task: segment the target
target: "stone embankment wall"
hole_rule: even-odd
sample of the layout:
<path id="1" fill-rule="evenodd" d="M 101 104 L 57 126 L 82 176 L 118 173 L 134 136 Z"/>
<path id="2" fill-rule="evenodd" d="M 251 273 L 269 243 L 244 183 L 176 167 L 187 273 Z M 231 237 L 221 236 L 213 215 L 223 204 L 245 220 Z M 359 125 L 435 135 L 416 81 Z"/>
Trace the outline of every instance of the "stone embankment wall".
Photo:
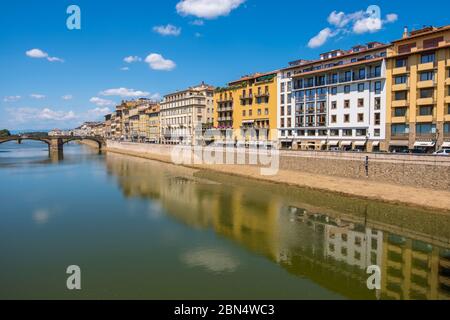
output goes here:
<path id="1" fill-rule="evenodd" d="M 450 157 L 440 157 L 428 155 L 373 154 L 365 153 L 352 153 L 309 151 L 279 151 L 279 170 L 297 171 L 327 176 L 342 177 L 368 181 L 374 181 L 378 182 L 446 191 L 450 191 Z M 108 150 L 138 155 L 140 154 L 148 156 L 154 155 L 160 159 L 170 160 L 174 146 L 131 143 L 121 143 L 113 141 L 107 141 Z M 241 151 L 247 153 L 248 158 L 248 151 Z"/>

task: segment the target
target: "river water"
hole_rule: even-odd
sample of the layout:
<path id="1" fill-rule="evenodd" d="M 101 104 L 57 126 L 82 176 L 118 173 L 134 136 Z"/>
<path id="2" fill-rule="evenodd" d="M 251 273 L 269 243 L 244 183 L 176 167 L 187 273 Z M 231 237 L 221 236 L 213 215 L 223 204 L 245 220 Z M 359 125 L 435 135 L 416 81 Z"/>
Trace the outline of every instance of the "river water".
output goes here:
<path id="1" fill-rule="evenodd" d="M 71 144 L 65 146 L 63 159 L 49 159 L 46 145 L 38 142 L 24 142 L 21 146 L 11 142 L 0 145 L 0 299 L 324 299 L 450 299 L 450 219 L 448 215 L 419 209 L 345 197 L 329 193 L 267 183 L 190 169 L 112 153 L 101 154 L 86 146 Z M 81 268 L 81 291 L 68 291 L 66 268 L 74 264 Z M 377 265 L 381 271 L 380 290 L 368 290 L 366 267 Z"/>

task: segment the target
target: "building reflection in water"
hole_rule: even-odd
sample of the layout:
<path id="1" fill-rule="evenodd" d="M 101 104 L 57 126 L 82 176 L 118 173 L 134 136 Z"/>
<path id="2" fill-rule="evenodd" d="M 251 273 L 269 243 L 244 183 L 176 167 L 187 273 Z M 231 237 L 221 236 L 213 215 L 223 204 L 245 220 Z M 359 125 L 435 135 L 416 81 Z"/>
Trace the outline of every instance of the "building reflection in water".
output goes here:
<path id="1" fill-rule="evenodd" d="M 181 223 L 197 229 L 210 229 L 256 254 L 266 257 L 293 275 L 307 278 L 324 287 L 348 298 L 359 299 L 450 299 L 450 247 L 448 238 L 424 234 L 417 230 L 409 230 L 381 221 L 368 221 L 363 217 L 340 213 L 327 207 L 313 206 L 307 203 L 293 205 L 292 200 L 278 191 L 276 185 L 271 192 L 263 191 L 255 181 L 252 187 L 237 183 L 224 183 L 218 179 L 207 179 L 199 177 L 195 170 L 114 154 L 106 154 L 107 171 L 116 178 L 126 197 L 148 198 L 160 203 L 166 213 Z M 382 271 L 382 288 L 379 294 L 368 290 L 366 284 L 367 277 L 366 268 L 371 265 L 379 265 Z M 191 263 L 204 263 L 195 259 L 198 254 L 190 258 Z M 341 198 L 339 202 L 348 201 L 350 208 L 352 199 Z"/>

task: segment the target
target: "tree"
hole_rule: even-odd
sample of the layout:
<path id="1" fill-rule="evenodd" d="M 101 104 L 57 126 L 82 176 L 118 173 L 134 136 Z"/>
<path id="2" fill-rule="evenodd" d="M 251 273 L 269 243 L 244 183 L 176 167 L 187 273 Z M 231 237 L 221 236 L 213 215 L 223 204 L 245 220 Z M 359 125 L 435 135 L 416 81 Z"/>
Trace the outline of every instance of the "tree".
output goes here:
<path id="1" fill-rule="evenodd" d="M 6 129 L 2 129 L 4 130 L 0 130 L 0 137 L 7 137 L 11 135 L 10 131 Z"/>

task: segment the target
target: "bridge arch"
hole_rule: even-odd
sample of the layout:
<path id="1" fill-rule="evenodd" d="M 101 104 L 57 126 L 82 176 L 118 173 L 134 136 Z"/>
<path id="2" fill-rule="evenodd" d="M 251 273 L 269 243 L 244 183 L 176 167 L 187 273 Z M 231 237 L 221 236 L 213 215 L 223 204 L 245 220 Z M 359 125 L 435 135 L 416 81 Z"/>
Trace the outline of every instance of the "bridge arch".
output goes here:
<path id="1" fill-rule="evenodd" d="M 49 146 L 51 145 L 51 141 L 49 139 L 36 137 L 21 137 L 12 136 L 8 137 L 0 138 L 0 144 L 7 143 L 7 142 L 16 141 L 20 143 L 20 142 L 25 140 L 34 141 L 39 141 L 45 143 Z"/>
<path id="2" fill-rule="evenodd" d="M 80 141 L 87 140 L 92 141 L 97 143 L 98 145 L 99 150 L 102 150 L 105 146 L 105 142 L 103 139 L 95 137 L 71 137 L 63 139 L 63 145 L 68 143 L 72 141 Z"/>

